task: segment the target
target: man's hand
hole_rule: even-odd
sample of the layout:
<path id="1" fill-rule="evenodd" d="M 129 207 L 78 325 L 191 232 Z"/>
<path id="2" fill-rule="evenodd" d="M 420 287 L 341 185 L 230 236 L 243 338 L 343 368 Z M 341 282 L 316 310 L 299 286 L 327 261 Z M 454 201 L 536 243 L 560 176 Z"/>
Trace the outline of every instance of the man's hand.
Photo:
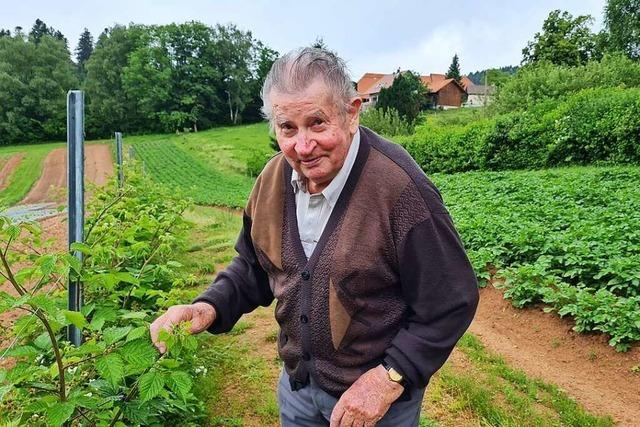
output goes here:
<path id="1" fill-rule="evenodd" d="M 166 346 L 164 342 L 158 342 L 158 336 L 161 329 L 171 331 L 173 327 L 182 322 L 191 321 L 191 326 L 189 330 L 190 334 L 197 334 L 207 329 L 215 320 L 217 316 L 215 308 L 210 304 L 203 302 L 197 302 L 190 305 L 176 305 L 169 308 L 166 313 L 156 319 L 150 326 L 150 333 L 152 341 L 161 354 L 166 353 Z"/>
<path id="2" fill-rule="evenodd" d="M 404 386 L 390 380 L 387 371 L 381 364 L 361 375 L 343 394 L 333 409 L 330 421 L 330 427 L 344 427 L 359 426 L 370 427 L 384 417 L 392 403 L 402 394 Z"/>

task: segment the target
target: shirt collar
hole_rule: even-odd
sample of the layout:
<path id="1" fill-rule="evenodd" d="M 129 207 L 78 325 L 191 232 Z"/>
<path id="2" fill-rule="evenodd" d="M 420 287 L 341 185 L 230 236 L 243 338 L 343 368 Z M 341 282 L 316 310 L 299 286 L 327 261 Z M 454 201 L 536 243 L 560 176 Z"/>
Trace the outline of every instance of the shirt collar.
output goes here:
<path id="1" fill-rule="evenodd" d="M 321 193 L 329 203 L 332 208 L 334 207 L 348 178 L 351 170 L 355 162 L 359 148 L 360 142 L 360 132 L 358 128 L 352 139 L 347 155 L 341 168 L 338 173 Z M 301 178 L 295 169 L 294 169 L 291 176 L 291 183 L 294 189 L 294 193 L 301 189 L 302 191 L 307 192 L 306 179 Z"/>

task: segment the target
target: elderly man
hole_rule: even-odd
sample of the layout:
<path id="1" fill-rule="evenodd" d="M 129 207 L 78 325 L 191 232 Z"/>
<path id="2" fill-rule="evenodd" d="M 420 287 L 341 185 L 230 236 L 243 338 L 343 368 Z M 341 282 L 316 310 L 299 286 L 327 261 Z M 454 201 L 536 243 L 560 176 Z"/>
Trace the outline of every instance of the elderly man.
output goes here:
<path id="1" fill-rule="evenodd" d="M 277 300 L 275 316 L 280 326 L 277 349 L 284 364 L 277 389 L 283 426 L 417 426 L 425 388 L 431 376 L 441 367 L 472 320 L 479 299 L 476 278 L 451 219 L 436 188 L 403 149 L 358 124 L 361 101 L 356 94 L 343 61 L 328 52 L 310 47 L 290 52 L 275 62 L 262 88 L 263 111 L 273 127 L 282 153 L 273 157 L 257 179 L 243 214 L 243 227 L 236 245 L 238 256 L 191 305 L 173 306 L 151 326 L 152 338 L 162 352 L 165 345 L 157 340 L 158 331 L 189 319 L 193 334 L 206 330 L 215 334 L 229 331 L 243 314 Z"/>

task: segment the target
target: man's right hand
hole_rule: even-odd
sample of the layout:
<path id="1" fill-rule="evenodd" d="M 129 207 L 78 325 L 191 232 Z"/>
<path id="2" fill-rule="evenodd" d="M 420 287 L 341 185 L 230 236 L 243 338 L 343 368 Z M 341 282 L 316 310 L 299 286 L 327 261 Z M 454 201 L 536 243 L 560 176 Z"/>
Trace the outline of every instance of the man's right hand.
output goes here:
<path id="1" fill-rule="evenodd" d="M 183 322 L 190 321 L 191 325 L 189 332 L 195 334 L 202 332 L 212 325 L 217 316 L 216 310 L 212 305 L 205 302 L 197 302 L 190 305 L 178 305 L 172 306 L 162 315 L 155 320 L 150 326 L 150 333 L 152 341 L 162 355 L 166 352 L 166 343 L 158 341 L 158 336 L 161 329 L 171 331 L 173 327 Z"/>

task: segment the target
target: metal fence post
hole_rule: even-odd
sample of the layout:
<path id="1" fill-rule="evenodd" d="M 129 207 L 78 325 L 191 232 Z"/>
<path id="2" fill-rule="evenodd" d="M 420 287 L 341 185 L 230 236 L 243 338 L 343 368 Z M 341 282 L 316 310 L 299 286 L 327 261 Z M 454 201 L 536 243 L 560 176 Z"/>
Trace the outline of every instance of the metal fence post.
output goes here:
<path id="1" fill-rule="evenodd" d="M 115 132 L 116 146 L 116 153 L 118 169 L 118 183 L 119 187 L 123 186 L 124 179 L 123 172 L 122 144 L 122 132 Z"/>
<path id="2" fill-rule="evenodd" d="M 68 235 L 69 251 L 72 242 L 83 242 L 84 238 L 84 95 L 83 91 L 73 90 L 67 93 L 67 116 L 68 186 Z M 70 280 L 68 286 L 69 297 L 68 301 L 69 311 L 79 311 L 82 306 L 82 287 L 79 280 L 75 281 Z M 76 346 L 81 345 L 82 335 L 81 330 L 74 325 L 69 325 L 67 331 L 67 338 Z M 82 262 L 83 254 L 76 250 L 73 255 Z"/>

